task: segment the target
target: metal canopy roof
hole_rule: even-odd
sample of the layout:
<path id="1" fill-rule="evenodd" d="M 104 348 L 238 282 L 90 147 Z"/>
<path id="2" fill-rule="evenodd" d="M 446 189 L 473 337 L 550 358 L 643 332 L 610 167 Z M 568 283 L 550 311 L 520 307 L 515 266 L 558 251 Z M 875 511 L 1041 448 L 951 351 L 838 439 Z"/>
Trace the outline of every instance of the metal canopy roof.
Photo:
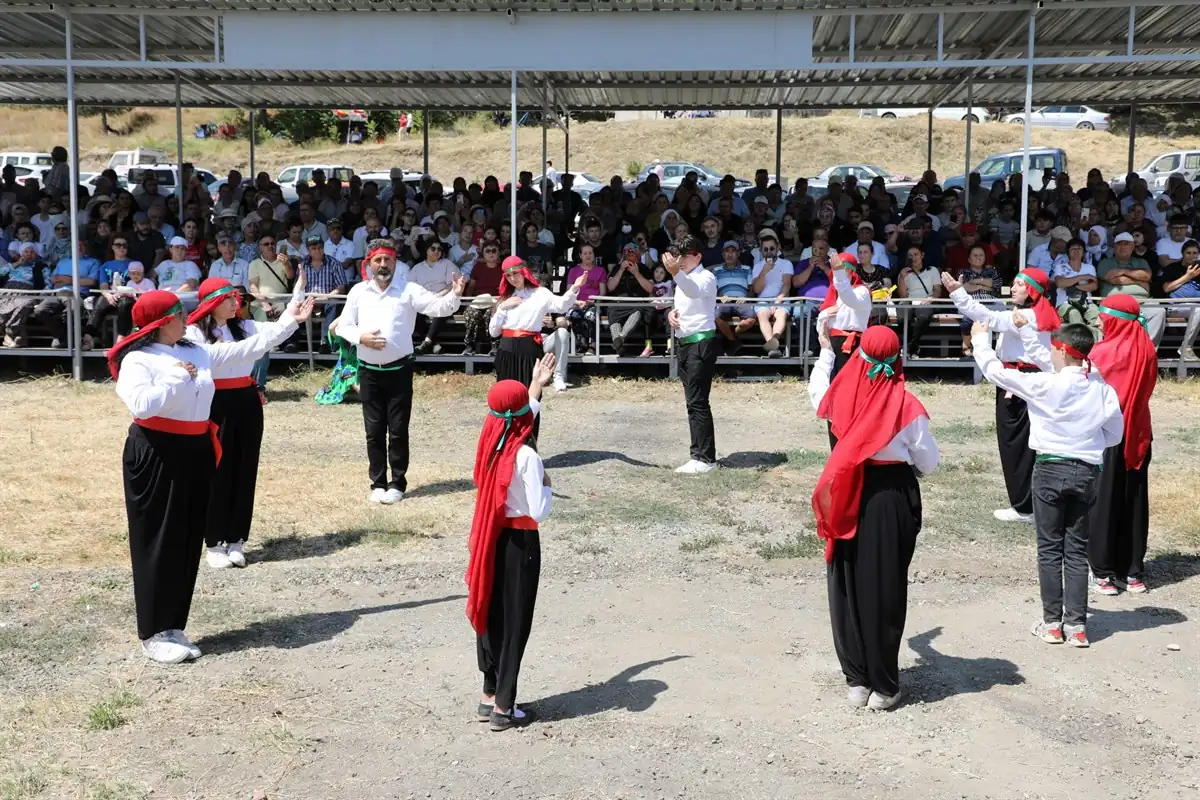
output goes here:
<path id="1" fill-rule="evenodd" d="M 966 105 L 969 79 L 975 104 L 1022 105 L 1025 97 L 1027 16 L 1037 3 L 1002 0 L 938 5 L 904 0 L 852 0 L 829 7 L 813 0 L 225 0 L 82 0 L 68 4 L 0 2 L 0 103 L 65 104 L 65 15 L 72 20 L 76 99 L 84 105 L 174 105 L 176 73 L 180 75 L 180 98 L 184 106 L 486 109 L 510 105 L 510 72 L 288 70 L 229 69 L 221 60 L 223 15 L 250 12 L 265 16 L 296 11 L 340 12 L 337 16 L 420 11 L 451 15 L 517 13 L 562 19 L 579 47 L 605 47 L 605 41 L 589 41 L 588 13 L 609 12 L 634 19 L 643 12 L 679 14 L 679 33 L 686 36 L 690 12 L 809 12 L 812 16 L 812 47 L 804 69 L 761 71 L 524 71 L 519 73 L 519 106 L 540 108 L 547 85 L 555 106 L 577 109 L 733 108 L 746 109 Z M 1131 9 L 1123 0 L 1046 0 L 1036 14 L 1034 97 L 1038 103 L 1071 102 L 1099 105 L 1195 101 L 1200 95 L 1199 0 L 1185 0 Z M 315 66 L 336 66 L 336 54 L 314 56 Z M 447 41 L 445 67 L 454 62 L 454 45 Z M 613 49 L 613 66 L 622 66 L 621 50 Z M 700 45 L 719 49 L 720 41 Z"/>

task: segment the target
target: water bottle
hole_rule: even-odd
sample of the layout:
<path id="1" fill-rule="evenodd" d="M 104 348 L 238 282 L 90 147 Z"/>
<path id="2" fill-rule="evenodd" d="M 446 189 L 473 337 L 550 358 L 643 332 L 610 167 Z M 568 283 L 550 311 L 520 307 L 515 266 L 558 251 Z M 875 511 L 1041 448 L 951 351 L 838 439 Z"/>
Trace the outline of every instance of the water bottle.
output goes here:
<path id="1" fill-rule="evenodd" d="M 112 279 L 111 285 L 113 289 L 120 289 L 123 284 L 123 276 L 118 272 L 114 272 Z"/>

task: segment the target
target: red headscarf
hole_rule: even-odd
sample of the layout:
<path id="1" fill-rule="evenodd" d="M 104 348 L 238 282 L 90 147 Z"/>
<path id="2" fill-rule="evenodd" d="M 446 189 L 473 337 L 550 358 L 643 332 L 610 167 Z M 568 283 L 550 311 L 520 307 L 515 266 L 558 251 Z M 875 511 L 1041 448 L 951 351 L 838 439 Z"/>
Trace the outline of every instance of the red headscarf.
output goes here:
<path id="1" fill-rule="evenodd" d="M 928 415 L 920 401 L 906 390 L 899 353 L 899 338 L 888 326 L 872 326 L 862 335 L 861 344 L 855 355 L 836 376 L 822 400 L 817 416 L 831 421 L 833 434 L 838 440 L 818 481 L 812 500 L 819 536 L 827 540 L 825 551 L 826 562 L 832 562 L 834 540 L 852 538 L 856 535 L 863 481 L 863 464 L 886 445 L 905 427 L 917 418 Z"/>
<path id="2" fill-rule="evenodd" d="M 108 350 L 107 359 L 111 376 L 115 381 L 119 374 L 118 357 L 123 350 L 136 341 L 150 335 L 169 322 L 171 318 L 182 311 L 182 305 L 178 296 L 172 292 L 163 290 L 153 290 L 140 295 L 132 310 L 132 319 L 135 327 L 134 331 Z"/>
<path id="3" fill-rule="evenodd" d="M 376 254 L 383 253 L 396 258 L 396 248 L 387 243 L 381 243 L 381 240 L 376 239 L 369 243 L 370 247 L 366 252 L 364 257 L 360 263 L 360 272 L 363 281 L 369 280 L 368 270 L 371 260 Z"/>
<path id="4" fill-rule="evenodd" d="M 231 294 L 236 299 L 238 309 L 240 309 L 240 296 L 233 285 L 226 279 L 216 277 L 206 279 L 199 285 L 198 292 L 200 299 L 200 304 L 188 317 L 188 324 L 194 324 L 208 315 Z"/>
<path id="5" fill-rule="evenodd" d="M 1117 392 L 1124 419 L 1124 457 L 1126 469 L 1135 470 L 1142 466 L 1152 438 L 1152 424 L 1149 404 L 1158 376 L 1158 365 L 1156 349 L 1141 322 L 1139 302 L 1133 296 L 1122 294 L 1113 294 L 1104 299 L 1099 309 L 1103 319 L 1103 339 L 1091 349 L 1089 356 L 1103 378 Z"/>
<path id="6" fill-rule="evenodd" d="M 518 256 L 512 255 L 505 258 L 501 265 L 503 276 L 500 281 L 499 294 L 500 298 L 507 298 L 515 289 L 507 279 L 509 274 L 519 274 L 524 278 L 526 286 L 539 287 L 540 285 L 529 269 L 526 263 Z"/>
<path id="7" fill-rule="evenodd" d="M 853 288 L 864 284 L 858 273 L 856 269 L 858 265 L 857 257 L 853 254 L 847 253 L 840 255 L 841 261 L 847 265 L 846 271 Z M 819 309 L 818 313 L 822 312 L 835 306 L 838 299 L 838 292 L 831 280 L 828 292 L 824 300 Z"/>
<path id="8" fill-rule="evenodd" d="M 477 495 L 469 543 L 470 558 L 465 578 L 468 588 L 466 614 L 476 632 L 482 635 L 486 632 L 494 575 L 495 546 L 506 517 L 505 504 L 509 487 L 513 479 L 517 452 L 526 441 L 533 428 L 534 416 L 530 408 L 528 388 L 516 380 L 502 380 L 493 385 L 487 396 L 489 411 L 478 442 L 474 474 Z"/>
<path id="9" fill-rule="evenodd" d="M 1030 296 L 1033 300 L 1032 307 L 1036 319 L 1037 329 L 1042 332 L 1054 331 L 1061 327 L 1061 321 L 1053 304 L 1047 296 L 1051 286 L 1050 279 L 1043 270 L 1036 268 L 1027 268 L 1018 273 L 1017 280 L 1023 281 L 1026 285 Z"/>

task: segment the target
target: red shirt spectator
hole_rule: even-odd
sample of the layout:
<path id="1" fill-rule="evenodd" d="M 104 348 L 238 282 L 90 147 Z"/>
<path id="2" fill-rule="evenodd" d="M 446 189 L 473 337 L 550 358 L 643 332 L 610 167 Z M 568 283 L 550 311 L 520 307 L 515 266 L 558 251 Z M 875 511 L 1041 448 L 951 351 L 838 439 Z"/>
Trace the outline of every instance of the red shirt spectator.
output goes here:
<path id="1" fill-rule="evenodd" d="M 995 263 L 996 256 L 1000 249 L 993 244 L 980 242 L 976 223 L 962 223 L 959 228 L 961 242 L 947 249 L 942 269 L 957 279 L 962 270 L 969 266 L 968 257 L 971 247 L 978 243 L 987 251 L 987 264 Z"/>

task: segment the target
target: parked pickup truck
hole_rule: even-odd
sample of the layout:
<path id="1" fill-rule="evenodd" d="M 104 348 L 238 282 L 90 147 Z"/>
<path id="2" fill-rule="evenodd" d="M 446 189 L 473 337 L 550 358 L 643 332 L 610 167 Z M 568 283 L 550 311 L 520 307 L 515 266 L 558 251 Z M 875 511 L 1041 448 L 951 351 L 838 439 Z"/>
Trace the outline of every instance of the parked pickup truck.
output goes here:
<path id="1" fill-rule="evenodd" d="M 994 181 L 1002 179 L 1006 180 L 1011 176 L 1021 172 L 1023 150 L 988 156 L 971 171 L 981 174 L 983 188 L 990 188 Z M 1055 175 L 1064 172 L 1068 172 L 1067 155 L 1061 148 L 1032 148 L 1030 152 L 1030 172 L 1032 177 L 1028 182 L 1038 189 L 1042 187 L 1041 176 L 1046 169 L 1052 169 Z M 965 188 L 966 180 L 965 176 L 959 175 L 942 180 L 942 187 L 947 190 L 952 188 L 960 190 Z"/>

